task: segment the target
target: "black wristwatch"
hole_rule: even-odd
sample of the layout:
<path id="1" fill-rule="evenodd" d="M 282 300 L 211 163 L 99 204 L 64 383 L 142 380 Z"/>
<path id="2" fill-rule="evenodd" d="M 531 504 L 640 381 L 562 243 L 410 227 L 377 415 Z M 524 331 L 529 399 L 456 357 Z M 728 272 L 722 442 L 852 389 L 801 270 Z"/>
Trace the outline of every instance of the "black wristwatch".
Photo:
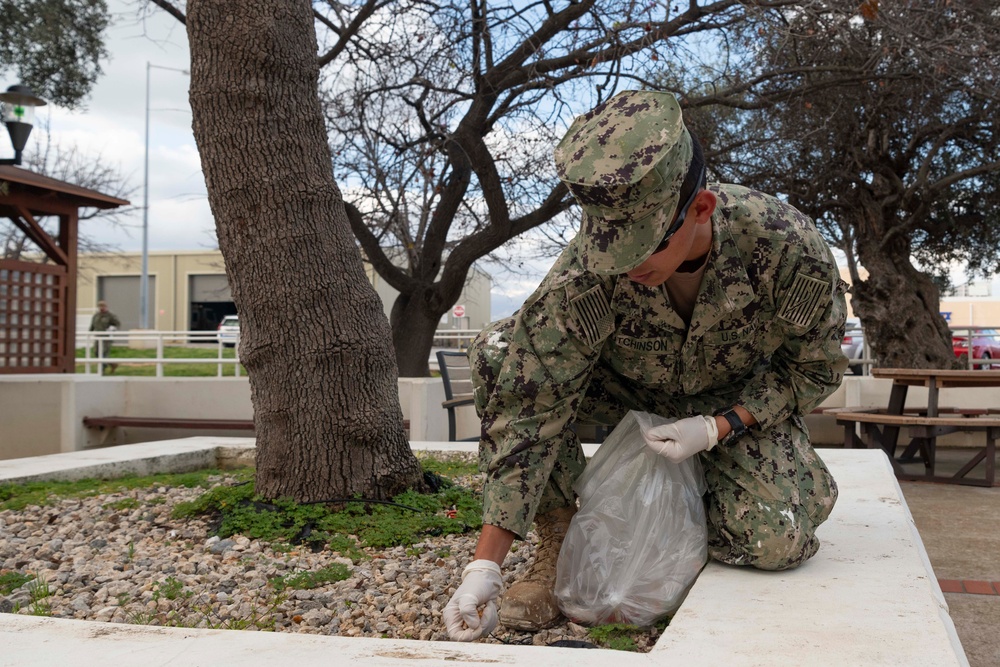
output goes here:
<path id="1" fill-rule="evenodd" d="M 731 432 L 719 440 L 719 445 L 725 446 L 735 441 L 744 435 L 747 429 L 741 418 L 732 407 L 723 411 L 717 412 L 715 416 L 723 416 L 731 426 Z"/>

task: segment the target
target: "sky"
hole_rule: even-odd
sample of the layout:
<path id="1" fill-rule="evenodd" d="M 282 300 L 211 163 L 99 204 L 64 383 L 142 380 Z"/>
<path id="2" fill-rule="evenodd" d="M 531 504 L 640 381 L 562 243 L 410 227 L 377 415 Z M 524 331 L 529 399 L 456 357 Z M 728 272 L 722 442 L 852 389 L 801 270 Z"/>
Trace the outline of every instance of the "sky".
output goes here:
<path id="1" fill-rule="evenodd" d="M 212 218 L 191 125 L 188 91 L 189 76 L 181 71 L 189 68 L 189 54 L 185 26 L 155 8 L 143 21 L 138 19 L 136 7 L 123 0 L 107 0 L 114 20 L 105 37 L 110 58 L 102 64 L 104 72 L 82 108 L 73 111 L 51 105 L 37 111 L 37 125 L 48 124 L 52 141 L 64 149 L 75 145 L 82 153 L 119 168 L 133 188 L 130 198 L 135 208 L 120 229 L 98 219 L 85 222 L 84 234 L 125 251 L 141 251 L 142 238 L 147 62 L 154 66 L 150 71 L 148 211 L 149 250 L 200 250 L 217 248 Z M 481 268 L 493 276 L 492 315 L 495 319 L 511 314 L 536 287 L 552 261 L 544 260 L 528 262 L 522 274 L 513 275 L 495 266 L 482 263 Z M 45 136 L 37 129 L 30 138 L 28 149 Z M 17 81 L 2 82 L 4 88 Z"/>
<path id="2" fill-rule="evenodd" d="M 129 198 L 135 208 L 119 228 L 98 219 L 86 222 L 83 232 L 99 242 L 113 245 L 117 250 L 139 252 L 142 247 L 147 63 L 151 63 L 149 117 L 148 234 L 150 251 L 215 249 L 217 244 L 198 154 L 191 127 L 192 118 L 188 98 L 189 77 L 185 72 L 190 62 L 187 38 L 184 26 L 158 9 L 151 9 L 149 16 L 140 22 L 136 7 L 122 0 L 107 0 L 114 21 L 105 36 L 109 57 L 102 65 L 103 73 L 80 109 L 70 110 L 50 104 L 36 111 L 36 129 L 29 140 L 28 151 L 45 139 L 41 127 L 48 125 L 52 142 L 64 149 L 75 145 L 81 153 L 118 168 L 133 189 Z M 551 262 L 531 263 L 525 276 L 512 276 L 495 266 L 484 265 L 480 267 L 494 277 L 491 313 L 495 319 L 512 313 L 535 288 Z M 17 81 L 0 82 L 5 88 Z"/>
<path id="3" fill-rule="evenodd" d="M 104 72 L 81 109 L 71 110 L 50 105 L 36 112 L 39 121 L 47 121 L 53 142 L 64 148 L 74 145 L 84 154 L 118 168 L 133 189 L 129 198 L 136 207 L 121 230 L 99 220 L 87 222 L 83 232 L 100 241 L 113 244 L 123 251 L 141 251 L 147 62 L 157 67 L 150 70 L 149 158 L 149 198 L 148 221 L 150 250 L 210 249 L 215 247 L 214 226 L 208 204 L 199 159 L 191 129 L 191 115 L 188 100 L 188 75 L 174 70 L 186 70 L 190 64 L 184 26 L 158 10 L 142 23 L 136 19 L 136 9 L 119 0 L 108 0 L 115 21 L 105 36 L 110 57 L 102 65 Z M 29 142 L 44 141 L 43 132 L 34 132 Z"/>

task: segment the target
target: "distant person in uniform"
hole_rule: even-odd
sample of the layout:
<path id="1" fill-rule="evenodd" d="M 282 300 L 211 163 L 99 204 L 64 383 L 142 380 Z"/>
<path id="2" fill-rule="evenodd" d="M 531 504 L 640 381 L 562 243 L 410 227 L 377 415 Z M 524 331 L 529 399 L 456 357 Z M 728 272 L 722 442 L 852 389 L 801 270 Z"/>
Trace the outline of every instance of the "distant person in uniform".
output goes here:
<path id="1" fill-rule="evenodd" d="M 642 433 L 649 449 L 676 463 L 698 455 L 705 472 L 709 556 L 724 563 L 773 571 L 797 567 L 819 551 L 816 528 L 828 518 L 838 496 L 835 481 L 812 447 L 803 417 L 839 386 L 848 362 L 840 350 L 844 333 L 846 289 L 830 249 L 809 218 L 776 197 L 734 184 L 707 183 L 703 151 L 684 125 L 679 104 L 671 94 L 627 90 L 576 120 L 555 150 L 556 171 L 583 209 L 582 229 L 518 312 L 485 328 L 470 349 L 475 401 L 482 423 L 479 466 L 485 473 L 483 527 L 474 556 L 442 617 L 452 639 L 470 641 L 489 633 L 499 620 L 508 628 L 535 631 L 554 625 L 561 615 L 553 592 L 559 551 L 577 503 L 573 485 L 586 465 L 574 423 L 616 424 L 632 409 L 678 420 Z M 539 542 L 529 569 L 502 595 L 502 564 L 515 538 L 524 538 L 534 521 Z"/>
<path id="2" fill-rule="evenodd" d="M 98 303 L 98 312 L 93 315 L 89 330 L 95 332 L 115 331 L 122 325 L 117 315 L 109 311 L 108 303 L 101 299 Z M 104 339 L 99 341 L 95 344 L 94 353 L 98 358 L 108 359 L 113 342 L 109 339 Z M 119 364 L 107 364 L 105 367 L 109 374 L 113 374 L 117 368 Z"/>

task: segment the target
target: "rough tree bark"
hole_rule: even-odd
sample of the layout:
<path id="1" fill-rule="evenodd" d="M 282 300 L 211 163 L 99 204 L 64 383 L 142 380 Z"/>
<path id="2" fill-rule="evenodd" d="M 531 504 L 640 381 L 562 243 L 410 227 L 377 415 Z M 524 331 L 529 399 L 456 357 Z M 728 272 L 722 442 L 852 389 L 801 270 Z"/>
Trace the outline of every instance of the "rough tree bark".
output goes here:
<path id="1" fill-rule="evenodd" d="M 240 354 L 250 379 L 257 434 L 257 490 L 266 497 L 310 501 L 357 495 L 385 499 L 419 483 L 421 470 L 405 439 L 390 332 L 379 298 L 365 276 L 333 174 L 318 94 L 317 46 L 310 0 L 235 0 L 229 3 L 189 0 L 186 23 L 191 47 L 191 105 L 208 195 L 241 324 Z"/>
<path id="2" fill-rule="evenodd" d="M 435 303 L 438 299 L 412 294 L 399 294 L 393 305 L 390 320 L 393 338 L 393 346 L 396 352 L 396 361 L 401 377 L 426 377 L 428 373 L 428 352 L 432 347 L 434 335 L 443 314 L 448 311 L 449 306 L 445 306 L 442 312 L 438 313 L 430 311 L 429 303 Z M 435 286 L 427 286 L 427 290 L 433 290 Z"/>
<path id="3" fill-rule="evenodd" d="M 957 366 L 951 343 L 951 332 L 940 313 L 939 290 L 928 275 L 918 270 L 912 264 L 909 238 L 901 234 L 888 234 L 883 220 L 892 219 L 871 202 L 865 206 L 864 223 L 859 225 L 856 246 L 859 260 L 869 272 L 868 279 L 862 280 L 853 275 L 852 307 L 859 317 L 874 356 L 882 367 L 899 368 L 952 368 Z"/>

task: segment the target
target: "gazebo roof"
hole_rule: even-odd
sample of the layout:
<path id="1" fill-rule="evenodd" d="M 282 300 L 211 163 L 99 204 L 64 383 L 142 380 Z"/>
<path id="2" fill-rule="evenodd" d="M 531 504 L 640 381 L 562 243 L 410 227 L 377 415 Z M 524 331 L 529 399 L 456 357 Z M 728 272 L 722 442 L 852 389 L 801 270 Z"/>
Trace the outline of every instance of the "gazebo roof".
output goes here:
<path id="1" fill-rule="evenodd" d="M 5 217 L 43 251 L 47 261 L 25 261 L 18 259 L 0 259 L 0 316 L 0 374 L 29 373 L 73 373 L 75 369 L 75 340 L 78 220 L 80 208 L 110 209 L 130 204 L 126 200 L 9 165 L 0 165 L 0 217 Z M 54 224 L 43 226 L 38 219 L 50 217 L 58 217 L 58 227 L 53 231 Z"/>
<path id="2" fill-rule="evenodd" d="M 29 192 L 34 195 L 43 197 L 55 193 L 62 202 L 80 207 L 91 207 L 105 209 L 128 205 L 128 201 L 107 195 L 100 192 L 52 178 L 10 165 L 0 165 L 0 198 L 16 189 Z M 16 188 L 11 188 L 11 184 L 16 184 Z"/>

